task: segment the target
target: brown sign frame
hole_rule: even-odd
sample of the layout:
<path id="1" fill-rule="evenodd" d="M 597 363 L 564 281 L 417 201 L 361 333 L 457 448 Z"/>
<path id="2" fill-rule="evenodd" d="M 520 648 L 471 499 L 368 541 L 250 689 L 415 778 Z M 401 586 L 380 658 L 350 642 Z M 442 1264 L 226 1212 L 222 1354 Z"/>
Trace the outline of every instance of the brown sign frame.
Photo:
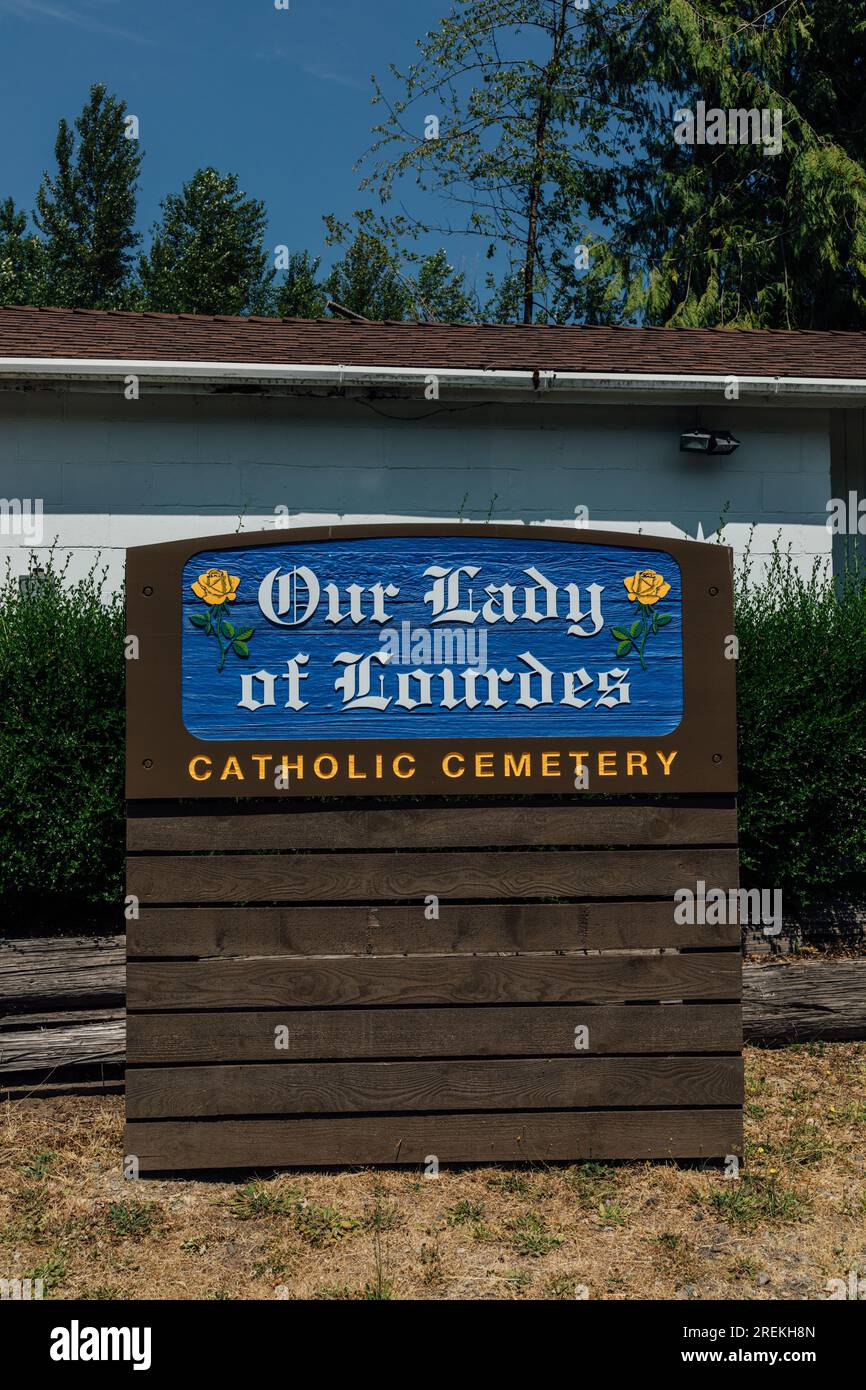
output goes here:
<path id="1" fill-rule="evenodd" d="M 734 793 L 737 788 L 735 690 L 735 664 L 729 647 L 733 629 L 732 552 L 719 544 L 579 528 L 451 522 L 331 526 L 225 534 L 131 548 L 127 551 L 126 630 L 137 639 L 137 657 L 127 662 L 126 794 L 128 799 L 324 796 L 537 794 L 542 793 Z M 408 535 L 420 537 L 469 536 L 566 541 L 579 545 L 622 547 L 672 554 L 681 568 L 683 587 L 683 719 L 676 730 L 664 736 L 498 739 L 397 739 L 355 740 L 203 741 L 185 730 L 181 707 L 181 600 L 183 568 L 190 556 L 204 550 Z M 287 787 L 277 788 L 270 771 L 287 759 L 289 767 L 304 754 L 304 777 L 290 776 Z M 587 752 L 588 785 L 575 786 L 576 752 Z M 188 768 L 195 757 L 212 762 L 207 780 L 194 780 Z M 244 780 L 222 776 L 230 756 L 238 757 Z M 311 772 L 318 758 L 330 769 L 336 759 L 337 774 L 321 779 Z M 514 764 L 530 751 L 529 774 L 514 775 Z M 394 774 L 394 760 L 402 754 L 401 770 L 412 767 L 411 777 Z M 269 776 L 257 777 L 255 758 L 268 762 Z M 446 776 L 442 763 L 447 754 L 455 754 L 448 766 L 459 775 Z M 626 755 L 646 752 L 645 773 L 639 761 Z M 208 773 L 207 761 L 197 764 L 197 771 Z M 508 776 L 505 770 L 506 753 L 512 754 Z"/>

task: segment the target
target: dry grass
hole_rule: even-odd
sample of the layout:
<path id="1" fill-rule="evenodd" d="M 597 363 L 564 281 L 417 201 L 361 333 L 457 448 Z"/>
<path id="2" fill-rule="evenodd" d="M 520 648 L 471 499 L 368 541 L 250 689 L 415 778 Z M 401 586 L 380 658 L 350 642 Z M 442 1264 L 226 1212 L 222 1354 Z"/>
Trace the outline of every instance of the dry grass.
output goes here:
<path id="1" fill-rule="evenodd" d="M 314 1298 L 571 1299 L 581 1284 L 592 1298 L 822 1298 L 828 1279 L 866 1274 L 866 1043 L 747 1051 L 747 1159 L 740 1181 L 726 1181 L 718 1165 L 690 1169 L 673 1165 L 575 1165 L 445 1171 L 434 1181 L 412 1171 L 296 1172 L 242 1182 L 125 1181 L 120 1177 L 122 1101 L 114 1097 L 11 1101 L 0 1112 L 0 1277 L 43 1277 L 51 1297 L 198 1299 Z"/>

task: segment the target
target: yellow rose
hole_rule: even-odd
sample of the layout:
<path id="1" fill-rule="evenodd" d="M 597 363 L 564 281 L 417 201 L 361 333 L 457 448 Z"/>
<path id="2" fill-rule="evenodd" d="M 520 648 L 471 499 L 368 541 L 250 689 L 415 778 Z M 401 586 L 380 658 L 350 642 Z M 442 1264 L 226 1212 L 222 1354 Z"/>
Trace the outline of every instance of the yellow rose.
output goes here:
<path id="1" fill-rule="evenodd" d="M 212 569 L 200 576 L 191 586 L 192 591 L 208 605 L 221 605 L 226 601 L 235 601 L 237 588 L 240 582 L 239 577 L 230 576 L 226 570 Z"/>
<path id="2" fill-rule="evenodd" d="M 648 606 L 653 605 L 666 596 L 670 589 L 670 585 L 664 581 L 663 577 L 652 569 L 646 569 L 624 578 L 624 583 L 631 601 L 637 601 L 640 605 Z"/>

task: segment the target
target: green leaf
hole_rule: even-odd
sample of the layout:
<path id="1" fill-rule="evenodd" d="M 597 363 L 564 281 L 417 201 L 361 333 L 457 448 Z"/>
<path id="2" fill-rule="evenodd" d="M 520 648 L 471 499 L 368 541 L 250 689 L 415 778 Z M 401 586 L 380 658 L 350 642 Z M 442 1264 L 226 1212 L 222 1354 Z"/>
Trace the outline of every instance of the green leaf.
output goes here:
<path id="1" fill-rule="evenodd" d="M 249 650 L 245 642 L 236 639 L 232 644 L 233 651 L 240 657 L 247 657 L 249 654 Z"/>
<path id="2" fill-rule="evenodd" d="M 629 634 L 623 629 L 619 627 L 613 627 L 611 630 L 613 637 L 617 639 L 618 641 L 629 640 Z"/>
<path id="3" fill-rule="evenodd" d="M 633 645 L 630 639 L 624 641 L 619 643 L 616 649 L 616 655 L 621 656 L 625 655 Z"/>
<path id="4" fill-rule="evenodd" d="M 198 613 L 190 615 L 190 620 L 196 627 L 203 628 L 207 627 L 209 623 L 209 619 L 207 615 L 199 614 Z"/>
<path id="5" fill-rule="evenodd" d="M 235 637 L 235 629 L 233 624 L 224 618 L 221 622 L 221 631 L 224 636 L 231 638 Z"/>
<path id="6" fill-rule="evenodd" d="M 636 637 L 642 630 L 642 620 L 636 620 L 629 629 L 631 637 Z"/>
<path id="7" fill-rule="evenodd" d="M 659 614 L 657 617 L 657 626 L 660 627 L 666 625 L 672 621 L 672 615 L 666 614 Z"/>
<path id="8" fill-rule="evenodd" d="M 251 628 L 247 628 L 236 633 L 237 640 L 246 641 L 253 635 L 254 630 Z"/>

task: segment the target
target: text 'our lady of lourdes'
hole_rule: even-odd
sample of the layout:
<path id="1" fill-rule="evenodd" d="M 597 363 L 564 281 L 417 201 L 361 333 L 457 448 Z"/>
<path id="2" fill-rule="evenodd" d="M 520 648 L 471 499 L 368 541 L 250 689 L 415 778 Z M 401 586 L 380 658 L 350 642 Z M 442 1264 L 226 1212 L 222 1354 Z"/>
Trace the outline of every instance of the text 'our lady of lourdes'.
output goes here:
<path id="1" fill-rule="evenodd" d="M 631 703 L 627 668 L 613 667 L 591 676 L 584 667 L 554 672 L 529 651 L 513 652 L 511 660 L 520 669 L 497 668 L 486 663 L 486 642 L 470 655 L 463 643 L 464 662 L 450 660 L 452 652 L 461 650 L 460 640 L 446 649 L 438 641 L 417 659 L 416 669 L 387 675 L 383 670 L 397 655 L 385 626 L 395 621 L 387 606 L 402 592 L 395 583 L 376 581 L 367 585 L 322 583 L 313 569 L 302 564 L 282 573 L 278 566 L 265 575 L 258 590 L 259 608 L 268 621 L 284 628 L 301 628 L 316 615 L 328 625 L 377 623 L 381 648 L 371 652 L 339 651 L 331 661 L 343 669 L 333 682 L 344 710 L 385 710 L 390 706 L 410 710 L 421 707 L 499 709 L 509 703 L 528 709 L 558 704 L 581 709 L 594 702 L 596 708 L 611 709 Z M 567 636 L 591 639 L 603 629 L 602 584 L 587 584 L 588 609 L 581 608 L 581 588 L 575 583 L 555 584 L 533 565 L 521 570 L 527 582 L 472 586 L 481 568 L 471 564 L 451 566 L 432 564 L 421 573 L 431 582 L 422 599 L 429 609 L 429 626 L 437 637 L 446 633 L 445 624 L 457 625 L 456 638 L 480 619 L 481 634 L 498 623 L 565 621 Z M 242 696 L 238 706 L 253 711 L 276 704 L 276 674 L 263 670 L 241 676 Z M 297 651 L 279 678 L 287 682 L 285 707 L 298 711 L 307 707 L 301 684 L 309 678 L 309 654 Z M 421 670 L 440 654 L 449 651 L 439 670 Z"/>

